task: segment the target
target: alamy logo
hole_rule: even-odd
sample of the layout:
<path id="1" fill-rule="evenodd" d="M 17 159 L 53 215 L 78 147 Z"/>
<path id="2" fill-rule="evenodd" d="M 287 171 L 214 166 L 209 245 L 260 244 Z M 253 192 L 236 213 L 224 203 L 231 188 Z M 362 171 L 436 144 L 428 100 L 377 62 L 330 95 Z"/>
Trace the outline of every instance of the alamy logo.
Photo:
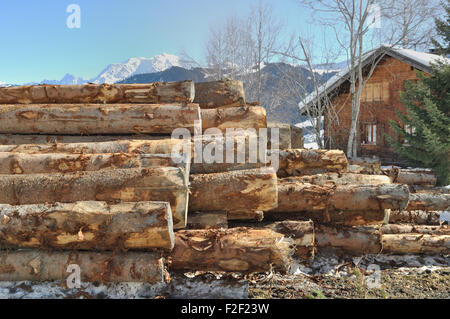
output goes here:
<path id="1" fill-rule="evenodd" d="M 81 9 L 79 5 L 75 4 L 71 4 L 67 7 L 66 12 L 71 14 L 67 17 L 66 24 L 69 29 L 77 29 L 81 28 Z"/>
<path id="2" fill-rule="evenodd" d="M 67 268 L 66 272 L 71 273 L 67 278 L 66 280 L 66 284 L 69 289 L 77 288 L 77 289 L 81 288 L 81 270 L 79 265 L 75 264 L 70 264 Z"/>

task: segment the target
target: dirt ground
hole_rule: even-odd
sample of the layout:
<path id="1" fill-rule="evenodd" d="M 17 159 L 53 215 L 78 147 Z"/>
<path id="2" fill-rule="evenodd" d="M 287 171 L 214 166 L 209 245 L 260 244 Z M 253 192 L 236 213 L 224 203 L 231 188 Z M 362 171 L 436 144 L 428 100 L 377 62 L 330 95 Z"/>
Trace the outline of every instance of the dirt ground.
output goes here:
<path id="1" fill-rule="evenodd" d="M 350 259 L 342 260 L 337 257 L 323 256 L 311 268 L 300 266 L 294 274 L 284 275 L 276 274 L 270 275 L 265 278 L 250 280 L 249 291 L 249 298 L 301 299 L 305 298 L 318 299 L 403 299 L 450 299 L 450 260 L 448 256 L 366 256 L 365 260 L 357 259 Z"/>

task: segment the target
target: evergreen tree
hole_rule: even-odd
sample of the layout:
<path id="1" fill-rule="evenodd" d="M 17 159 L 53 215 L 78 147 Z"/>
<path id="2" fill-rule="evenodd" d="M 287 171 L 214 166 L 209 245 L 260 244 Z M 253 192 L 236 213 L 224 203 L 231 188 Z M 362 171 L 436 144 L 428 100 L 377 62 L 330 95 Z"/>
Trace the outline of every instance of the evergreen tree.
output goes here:
<path id="1" fill-rule="evenodd" d="M 447 0 L 447 5 L 443 5 L 446 12 L 446 16 L 445 20 L 435 19 L 435 22 L 438 34 L 444 43 L 442 44 L 438 41 L 432 38 L 432 42 L 436 49 L 436 53 L 446 56 L 450 54 L 450 0 Z"/>
<path id="2" fill-rule="evenodd" d="M 401 93 L 401 100 L 407 112 L 404 114 L 396 110 L 396 114 L 401 123 L 390 121 L 390 125 L 395 132 L 404 139 L 404 143 L 387 136 L 388 141 L 401 156 L 409 161 L 412 165 L 420 167 L 433 168 L 438 176 L 438 183 L 445 186 L 450 184 L 450 64 L 438 63 L 438 65 L 434 65 L 430 78 L 418 72 L 419 80 L 416 84 L 409 81 L 405 84 L 405 91 Z"/>

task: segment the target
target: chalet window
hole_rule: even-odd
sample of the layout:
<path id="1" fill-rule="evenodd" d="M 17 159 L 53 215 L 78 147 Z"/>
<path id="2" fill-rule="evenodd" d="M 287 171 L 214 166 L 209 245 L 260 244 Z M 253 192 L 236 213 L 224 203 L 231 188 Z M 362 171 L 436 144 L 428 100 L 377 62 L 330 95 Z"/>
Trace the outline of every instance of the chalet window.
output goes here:
<path id="1" fill-rule="evenodd" d="M 383 83 L 367 83 L 363 88 L 362 92 L 361 93 L 361 102 L 376 102 L 383 101 L 383 97 L 385 97 L 387 93 L 383 91 L 387 90 L 386 89 L 384 84 L 383 86 Z"/>
<path id="2" fill-rule="evenodd" d="M 408 133 L 412 135 L 416 132 L 416 128 L 414 127 L 408 126 L 410 125 L 405 125 L 405 129 L 404 127 L 406 133 Z M 406 137 L 405 139 L 404 137 L 403 144 L 408 145 L 410 145 L 407 143 L 409 143 Z"/>
<path id="3" fill-rule="evenodd" d="M 375 124 L 364 124 L 363 128 L 362 143 L 362 144 L 375 145 L 377 144 L 377 125 Z"/>

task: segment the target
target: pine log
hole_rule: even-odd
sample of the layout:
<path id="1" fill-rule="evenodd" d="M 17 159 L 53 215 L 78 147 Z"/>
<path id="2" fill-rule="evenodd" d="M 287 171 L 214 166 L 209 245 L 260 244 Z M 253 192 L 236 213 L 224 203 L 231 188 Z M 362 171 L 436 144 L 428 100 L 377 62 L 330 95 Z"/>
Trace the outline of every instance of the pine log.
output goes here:
<path id="1" fill-rule="evenodd" d="M 0 104 L 39 104 L 62 103 L 98 103 L 102 104 L 115 103 L 147 103 L 151 104 L 168 103 L 191 103 L 195 95 L 195 88 L 192 81 L 182 81 L 184 82 L 160 83 L 138 84 L 105 84 L 99 85 L 95 84 L 75 85 L 49 85 L 27 86 L 0 88 Z"/>
<path id="2" fill-rule="evenodd" d="M 409 190 L 406 185 L 388 184 L 383 184 L 379 185 L 344 185 L 336 187 L 329 199 L 330 207 L 334 210 L 342 210 L 344 211 L 351 210 L 355 211 L 374 210 L 372 211 L 389 209 L 394 210 L 402 210 L 407 206 L 409 199 Z"/>
<path id="3" fill-rule="evenodd" d="M 310 175 L 331 172 L 341 173 L 347 171 L 348 161 L 343 151 L 333 150 L 315 150 L 293 149 L 288 150 L 282 150 L 279 154 L 279 169 L 277 173 L 279 177 Z"/>
<path id="4" fill-rule="evenodd" d="M 381 242 L 381 233 L 377 228 L 371 227 L 365 227 L 361 226 L 357 227 L 336 227 L 324 225 L 315 225 L 315 234 L 316 244 L 319 249 L 330 248 L 340 251 L 357 255 L 364 254 L 376 254 L 380 253 L 382 249 Z"/>
<path id="5" fill-rule="evenodd" d="M 198 126 L 201 120 L 200 109 L 196 104 L 187 106 L 174 104 L 160 105 L 143 104 L 139 105 L 113 104 L 104 105 L 94 104 L 81 105 L 77 104 L 64 104 L 60 105 L 44 104 L 34 104 L 22 105 L 2 105 L 0 112 L 0 133 L 13 134 L 73 134 L 77 135 L 102 134 L 131 134 L 142 133 L 171 134 L 176 128 L 187 128 L 192 134 L 197 129 L 202 129 Z"/>
<path id="6" fill-rule="evenodd" d="M 425 171 L 401 169 L 396 167 L 391 168 L 393 169 L 388 170 L 388 174 L 391 178 L 393 183 L 404 184 L 409 185 L 432 186 L 436 186 L 437 178 L 435 174 L 430 171 L 426 170 Z"/>
<path id="7" fill-rule="evenodd" d="M 269 211 L 264 213 L 264 221 L 278 221 L 291 220 L 304 221 L 313 220 L 315 224 L 321 224 L 339 226 L 356 226 L 379 225 L 385 222 L 387 218 L 386 210 L 366 211 L 368 210 L 356 211 L 325 211 L 319 211 L 313 212 L 309 211 L 295 212 L 273 212 Z"/>
<path id="8" fill-rule="evenodd" d="M 260 168 L 266 166 L 267 159 L 265 150 L 261 151 L 259 148 L 258 136 L 249 132 L 241 132 L 237 131 L 226 136 L 218 135 L 206 135 L 198 136 L 193 139 L 191 173 L 194 174 L 206 174 L 226 172 L 238 170 L 244 170 Z"/>
<path id="9" fill-rule="evenodd" d="M 188 214 L 187 225 L 187 229 L 228 229 L 228 224 L 227 213 L 223 211 L 219 211 L 217 212 L 196 212 L 192 213 L 192 212 Z"/>
<path id="10" fill-rule="evenodd" d="M 264 212 L 262 211 L 229 211 L 231 212 L 227 212 L 228 221 L 229 220 L 247 220 L 262 221 L 264 218 Z"/>
<path id="11" fill-rule="evenodd" d="M 158 167 L 143 169 L 119 169 L 107 171 L 80 172 L 61 174 L 4 175 L 0 179 L 0 203 L 14 205 L 21 205 L 45 203 L 68 203 L 78 201 L 105 201 L 109 203 L 122 202 L 157 201 L 170 202 L 173 215 L 174 228 L 182 228 L 186 226 L 186 212 L 188 197 L 188 188 L 186 182 L 185 174 L 182 169 L 171 167 Z"/>
<path id="12" fill-rule="evenodd" d="M 80 268 L 81 282 L 137 282 L 160 283 L 165 282 L 165 275 L 164 260 L 156 253 L 148 253 L 129 252 L 125 253 L 64 251 L 66 252 L 47 252 L 35 250 L 22 250 L 18 251 L 0 251 L 0 281 L 31 281 L 35 282 L 59 280 L 64 281 L 74 272 L 68 265 L 78 265 Z"/>
<path id="13" fill-rule="evenodd" d="M 102 142 L 126 140 L 153 140 L 170 139 L 171 137 L 167 135 L 147 135 L 143 134 L 137 135 L 37 135 L 29 134 L 25 135 L 15 134 L 0 134 L 0 145 L 11 145 L 34 144 L 44 144 L 67 143 L 83 143 Z"/>
<path id="14" fill-rule="evenodd" d="M 267 225 L 264 227 L 271 229 L 276 232 L 282 234 L 293 239 L 296 246 L 296 250 L 295 255 L 303 259 L 313 259 L 314 257 L 315 236 L 314 227 L 314 223 L 311 221 L 283 221 Z"/>
<path id="15" fill-rule="evenodd" d="M 408 223 L 422 225 L 440 225 L 440 212 L 436 211 L 432 211 L 428 212 L 424 211 L 391 211 L 389 219 L 389 223 Z"/>
<path id="16" fill-rule="evenodd" d="M 258 132 L 258 129 L 267 127 L 266 118 L 266 110 L 262 107 L 245 106 L 241 107 L 233 107 L 210 109 L 205 109 L 201 110 L 202 128 L 204 132 L 209 129 L 216 128 L 224 132 L 228 129 L 236 129 L 240 128 L 245 130 L 248 129 L 254 129 Z"/>
<path id="17" fill-rule="evenodd" d="M 175 247 L 171 254 L 172 260 L 170 270 L 200 271 L 255 272 L 263 272 L 268 271 L 274 268 L 284 271 L 288 270 L 290 266 L 290 258 L 293 253 L 293 241 L 280 234 L 268 229 L 259 229 L 236 228 L 227 230 L 186 230 L 175 232 Z"/>
<path id="18" fill-rule="evenodd" d="M 45 204 L 14 206 L 0 204 L 0 241 L 1 245 L 35 248 L 51 248 L 85 250 L 147 249 L 155 249 L 160 248 L 171 250 L 174 245 L 172 214 L 170 206 L 167 202 L 151 202 L 125 203 L 110 205 L 105 202 L 92 202 L 84 202 Z"/>
<path id="19" fill-rule="evenodd" d="M 83 143 L 66 143 L 44 144 L 5 145 L 0 145 L 0 152 L 11 152 L 32 154 L 35 153 L 61 153 L 84 154 L 118 153 L 143 154 L 162 154 L 183 153 L 184 148 L 191 149 L 191 144 L 190 140 L 172 139 L 163 139 L 161 140 L 144 140 L 128 140 L 101 142 Z"/>
<path id="20" fill-rule="evenodd" d="M 291 126 L 291 145 L 292 149 L 304 149 L 304 140 L 303 129 L 299 127 L 295 126 Z"/>
<path id="21" fill-rule="evenodd" d="M 414 211 L 418 210 L 425 211 L 450 211 L 450 194 L 442 194 L 420 193 L 411 193 L 409 203 L 405 210 L 410 211 Z"/>
<path id="22" fill-rule="evenodd" d="M 52 173 L 64 173 L 82 171 L 94 171 L 107 169 L 146 168 L 162 166 L 166 167 L 171 166 L 183 168 L 187 175 L 189 175 L 189 163 L 190 159 L 180 154 L 175 154 L 171 155 L 165 154 L 128 154 L 124 153 L 104 154 L 72 154 L 58 153 L 36 154 L 14 153 L 0 153 L 0 174 L 29 174 Z"/>
<path id="23" fill-rule="evenodd" d="M 321 174 L 307 176 L 303 176 L 289 177 L 285 179 L 293 182 L 314 184 L 315 185 L 348 185 L 352 184 L 359 185 L 365 184 L 370 185 L 391 184 L 391 181 L 389 177 L 384 175 L 368 175 L 348 173 L 339 174 L 335 173 L 327 173 Z"/>
<path id="24" fill-rule="evenodd" d="M 378 175 L 382 173 L 381 168 L 381 163 L 379 158 L 352 158 L 350 159 L 349 160 L 349 164 L 352 165 L 356 165 L 362 167 L 361 172 L 361 173 L 366 174 L 373 174 Z"/>
<path id="25" fill-rule="evenodd" d="M 384 234 L 382 237 L 383 252 L 386 253 L 402 255 L 403 254 L 450 254 L 450 235 L 440 235 L 418 234 Z"/>
<path id="26" fill-rule="evenodd" d="M 278 139 L 279 139 L 278 143 L 278 147 L 281 151 L 282 150 L 292 149 L 291 136 L 291 125 L 290 125 L 286 123 L 269 122 L 267 123 L 268 133 L 268 149 L 272 148 L 272 140 L 276 133 L 276 130 L 278 130 Z"/>
<path id="27" fill-rule="evenodd" d="M 275 212 L 297 212 L 308 211 L 312 212 L 319 211 L 383 211 L 386 209 L 393 209 L 400 210 L 405 208 L 408 202 L 409 196 L 409 191 L 407 186 L 394 184 L 368 185 L 341 185 L 334 187 L 327 185 L 322 186 L 303 183 L 299 183 L 288 178 L 278 180 L 278 207 L 270 211 Z"/>
<path id="28" fill-rule="evenodd" d="M 424 186 L 420 186 L 414 185 L 409 187 L 411 189 L 413 193 L 422 193 L 441 194 L 450 194 L 450 187 L 442 187 Z"/>
<path id="29" fill-rule="evenodd" d="M 273 209 L 277 204 L 277 178 L 273 168 L 261 168 L 252 170 L 233 171 L 224 173 L 191 175 L 190 177 L 191 185 L 190 189 L 189 212 L 202 211 L 217 211 L 225 209 L 229 211 L 239 211 L 246 210 L 263 211 Z"/>
<path id="30" fill-rule="evenodd" d="M 206 109 L 220 107 L 232 107 L 245 105 L 245 95 L 242 81 L 238 81 L 225 79 L 220 81 L 199 83 L 195 83 L 195 96 L 194 103 L 198 103 L 200 107 Z"/>
<path id="31" fill-rule="evenodd" d="M 439 226 L 419 225 L 410 225 L 404 224 L 400 225 L 392 224 L 384 225 L 379 228 L 383 234 L 410 234 L 414 233 L 417 234 L 440 235 L 450 235 L 450 229 L 448 225 Z"/>

